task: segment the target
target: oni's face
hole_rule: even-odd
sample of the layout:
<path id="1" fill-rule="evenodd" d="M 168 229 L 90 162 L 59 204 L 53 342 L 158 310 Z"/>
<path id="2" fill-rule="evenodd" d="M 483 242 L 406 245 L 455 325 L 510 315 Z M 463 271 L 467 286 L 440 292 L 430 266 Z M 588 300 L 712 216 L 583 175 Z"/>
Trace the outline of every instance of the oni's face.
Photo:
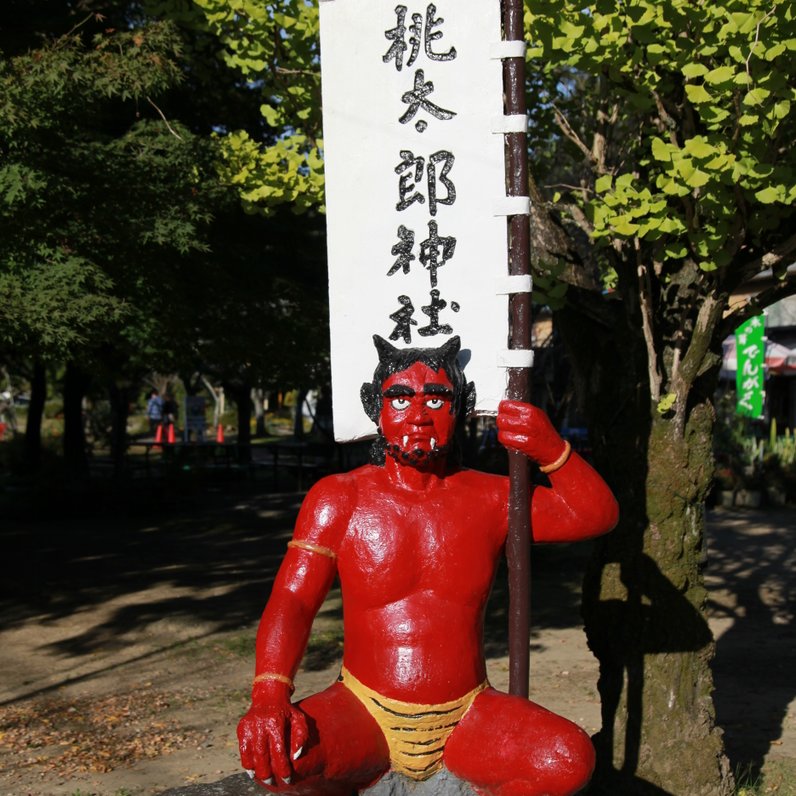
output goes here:
<path id="1" fill-rule="evenodd" d="M 380 416 L 380 426 L 387 445 L 387 452 L 394 457 L 409 463 L 417 465 L 444 455 L 453 438 L 457 417 L 452 411 L 454 395 L 453 386 L 444 370 L 434 371 L 423 363 L 417 362 L 409 368 L 389 376 L 382 385 L 382 406 Z"/>

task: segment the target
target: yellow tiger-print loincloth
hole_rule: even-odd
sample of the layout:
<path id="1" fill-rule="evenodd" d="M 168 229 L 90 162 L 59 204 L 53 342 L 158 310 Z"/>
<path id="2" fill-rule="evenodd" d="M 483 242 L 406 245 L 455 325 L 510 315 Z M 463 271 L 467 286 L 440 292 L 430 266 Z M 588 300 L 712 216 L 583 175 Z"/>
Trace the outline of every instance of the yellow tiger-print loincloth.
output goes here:
<path id="1" fill-rule="evenodd" d="M 388 698 L 369 688 L 355 678 L 344 666 L 339 679 L 360 701 L 377 722 L 383 733 L 388 744 L 392 769 L 412 779 L 421 781 L 429 778 L 441 768 L 445 745 L 451 733 L 464 716 L 478 694 L 489 685 L 486 681 L 457 700 L 435 705 L 408 703 Z"/>

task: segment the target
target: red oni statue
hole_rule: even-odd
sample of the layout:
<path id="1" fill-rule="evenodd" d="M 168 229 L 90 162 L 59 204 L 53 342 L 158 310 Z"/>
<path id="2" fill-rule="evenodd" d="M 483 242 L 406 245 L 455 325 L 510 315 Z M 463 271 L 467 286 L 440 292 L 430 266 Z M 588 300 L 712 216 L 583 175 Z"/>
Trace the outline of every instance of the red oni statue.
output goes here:
<path id="1" fill-rule="evenodd" d="M 484 612 L 496 568 L 507 538 L 508 478 L 461 468 L 456 461 L 454 435 L 474 402 L 474 391 L 457 362 L 458 337 L 437 349 L 397 349 L 376 336 L 380 360 L 372 384 L 363 385 L 361 395 L 366 411 L 379 428 L 372 464 L 320 480 L 307 495 L 258 630 L 252 705 L 237 727 L 242 764 L 258 782 L 275 793 L 348 795 L 372 784 L 390 769 L 418 781 L 429 777 L 443 766 L 481 793 L 496 796 L 566 796 L 584 788 L 591 775 L 595 757 L 589 737 L 574 724 L 525 699 L 498 692 L 488 685 L 482 644 Z M 522 452 L 548 475 L 551 487 L 532 487 L 531 523 L 534 542 L 567 542 L 609 532 L 619 518 L 616 500 L 600 476 L 561 439 L 543 412 L 527 403 L 502 401 L 497 418 L 498 440 L 507 448 Z M 336 576 L 341 579 L 344 613 L 344 660 L 339 680 L 324 691 L 292 705 L 293 684 L 315 616 Z"/>

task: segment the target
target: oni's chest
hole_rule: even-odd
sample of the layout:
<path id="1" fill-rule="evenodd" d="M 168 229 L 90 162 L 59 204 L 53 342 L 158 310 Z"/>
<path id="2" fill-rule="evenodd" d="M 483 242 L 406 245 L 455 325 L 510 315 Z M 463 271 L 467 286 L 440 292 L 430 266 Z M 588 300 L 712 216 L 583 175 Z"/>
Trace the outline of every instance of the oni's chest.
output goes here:
<path id="1" fill-rule="evenodd" d="M 495 531 L 493 517 L 477 506 L 462 505 L 461 501 L 441 500 L 426 496 L 414 500 L 404 497 L 377 496 L 363 502 L 354 513 L 346 538 L 339 551 L 338 566 L 344 591 L 350 596 L 354 592 L 363 604 L 376 606 L 397 602 L 419 592 L 432 591 L 441 597 L 461 602 L 479 602 L 490 588 L 501 547 L 499 536 Z"/>

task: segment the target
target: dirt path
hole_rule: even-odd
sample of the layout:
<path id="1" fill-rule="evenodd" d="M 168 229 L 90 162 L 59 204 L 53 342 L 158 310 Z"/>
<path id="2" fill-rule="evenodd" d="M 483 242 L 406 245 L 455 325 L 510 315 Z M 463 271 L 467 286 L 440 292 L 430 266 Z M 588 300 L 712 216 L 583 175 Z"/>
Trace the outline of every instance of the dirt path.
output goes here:
<path id="1" fill-rule="evenodd" d="M 83 520 L 16 523 L 2 530 L 3 549 L 12 551 L 0 600 L 0 796 L 142 796 L 191 783 L 217 781 L 239 771 L 234 730 L 247 701 L 255 626 L 290 531 L 300 495 L 196 496 L 169 501 L 167 510 L 119 518 L 103 514 Z M 710 547 L 711 625 L 718 638 L 715 700 L 734 760 L 763 767 L 770 790 L 784 796 L 796 795 L 796 705 L 791 672 L 795 670 L 792 615 L 794 556 L 789 540 L 796 511 L 774 513 L 720 513 L 712 518 Z M 595 662 L 586 647 L 578 612 L 580 574 L 588 545 L 541 548 L 535 556 L 532 697 L 594 733 L 599 725 Z M 336 677 L 341 642 L 339 594 L 333 593 L 321 611 L 298 682 L 297 697 L 326 686 Z M 490 679 L 497 688 L 506 688 L 505 583 L 499 579 L 486 641 Z"/>

